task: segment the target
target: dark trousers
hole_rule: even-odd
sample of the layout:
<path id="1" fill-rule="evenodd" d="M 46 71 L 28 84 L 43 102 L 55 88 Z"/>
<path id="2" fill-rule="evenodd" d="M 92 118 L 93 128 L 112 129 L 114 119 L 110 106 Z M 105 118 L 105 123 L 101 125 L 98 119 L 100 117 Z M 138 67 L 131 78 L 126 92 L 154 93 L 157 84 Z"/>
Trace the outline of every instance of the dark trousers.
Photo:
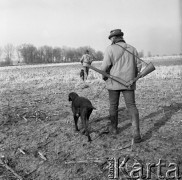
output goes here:
<path id="1" fill-rule="evenodd" d="M 89 68 L 85 66 L 83 66 L 84 74 L 84 80 L 87 80 L 88 75 L 89 71 Z"/>
<path id="2" fill-rule="evenodd" d="M 132 120 L 133 132 L 134 136 L 136 136 L 140 135 L 139 122 L 139 114 L 138 110 L 136 106 L 135 99 L 135 91 L 133 90 L 108 90 L 109 94 L 110 109 L 109 110 L 111 121 L 111 125 L 112 123 L 114 127 L 117 128 L 118 122 L 118 110 L 120 94 L 122 92 L 125 102 L 127 108 L 131 116 Z"/>

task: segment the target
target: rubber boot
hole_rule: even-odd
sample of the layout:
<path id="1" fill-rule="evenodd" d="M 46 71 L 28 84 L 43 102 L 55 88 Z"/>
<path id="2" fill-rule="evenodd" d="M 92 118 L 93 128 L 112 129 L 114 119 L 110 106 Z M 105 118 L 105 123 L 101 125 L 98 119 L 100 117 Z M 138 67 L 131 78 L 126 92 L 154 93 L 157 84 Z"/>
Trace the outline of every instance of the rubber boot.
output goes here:
<path id="1" fill-rule="evenodd" d="M 140 133 L 139 120 L 139 113 L 134 113 L 132 116 L 132 123 L 133 135 L 133 139 L 134 143 L 140 143 L 142 141 Z"/>
<path id="2" fill-rule="evenodd" d="M 111 123 L 109 131 L 110 133 L 116 135 L 118 132 L 118 116 L 116 115 L 112 116 L 114 115 L 110 116 Z"/>

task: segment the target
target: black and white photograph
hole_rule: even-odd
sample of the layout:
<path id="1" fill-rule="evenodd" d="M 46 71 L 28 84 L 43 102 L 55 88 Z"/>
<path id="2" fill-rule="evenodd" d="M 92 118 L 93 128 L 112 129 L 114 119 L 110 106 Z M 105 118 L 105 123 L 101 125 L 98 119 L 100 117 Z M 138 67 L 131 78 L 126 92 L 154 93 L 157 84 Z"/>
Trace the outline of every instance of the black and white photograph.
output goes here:
<path id="1" fill-rule="evenodd" d="M 182 0 L 32 0 L 0 0 L 0 136 L 0 180 L 170 180 L 182 180 Z"/>

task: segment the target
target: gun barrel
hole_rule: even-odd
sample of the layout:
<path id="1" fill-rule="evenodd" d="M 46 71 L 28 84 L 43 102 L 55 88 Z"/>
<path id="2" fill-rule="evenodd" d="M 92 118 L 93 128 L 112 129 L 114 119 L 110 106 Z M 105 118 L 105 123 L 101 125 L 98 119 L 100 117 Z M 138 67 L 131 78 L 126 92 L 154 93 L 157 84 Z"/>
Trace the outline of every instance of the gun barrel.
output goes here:
<path id="1" fill-rule="evenodd" d="M 92 66 L 88 64 L 87 67 L 88 67 L 93 70 L 103 75 L 104 76 L 105 76 L 123 85 L 127 87 L 129 87 L 129 83 L 128 83 L 122 79 L 114 76 L 112 76 L 101 70 L 96 68 L 97 67 Z"/>

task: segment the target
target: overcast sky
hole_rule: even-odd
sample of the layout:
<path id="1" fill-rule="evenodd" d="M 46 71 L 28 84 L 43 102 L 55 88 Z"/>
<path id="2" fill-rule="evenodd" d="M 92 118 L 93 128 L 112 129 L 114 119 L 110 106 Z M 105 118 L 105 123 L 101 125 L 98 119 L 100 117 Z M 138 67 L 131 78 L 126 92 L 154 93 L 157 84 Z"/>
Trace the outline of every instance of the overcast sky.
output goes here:
<path id="1" fill-rule="evenodd" d="M 2 47 L 8 43 L 11 43 L 16 46 L 25 43 L 29 43 L 34 45 L 37 47 L 44 45 L 48 45 L 53 47 L 57 46 L 61 47 L 66 46 L 76 48 L 82 46 L 90 46 L 96 50 L 100 50 L 104 52 L 106 47 L 111 43 L 108 39 L 110 30 L 118 28 L 122 29 L 126 42 L 136 47 L 139 51 L 144 50 L 145 54 L 149 51 L 153 54 L 168 55 L 182 52 L 182 15 L 180 9 L 182 12 L 182 0 L 0 0 L 0 20 L 1 24 L 0 33 L 0 46 Z"/>

